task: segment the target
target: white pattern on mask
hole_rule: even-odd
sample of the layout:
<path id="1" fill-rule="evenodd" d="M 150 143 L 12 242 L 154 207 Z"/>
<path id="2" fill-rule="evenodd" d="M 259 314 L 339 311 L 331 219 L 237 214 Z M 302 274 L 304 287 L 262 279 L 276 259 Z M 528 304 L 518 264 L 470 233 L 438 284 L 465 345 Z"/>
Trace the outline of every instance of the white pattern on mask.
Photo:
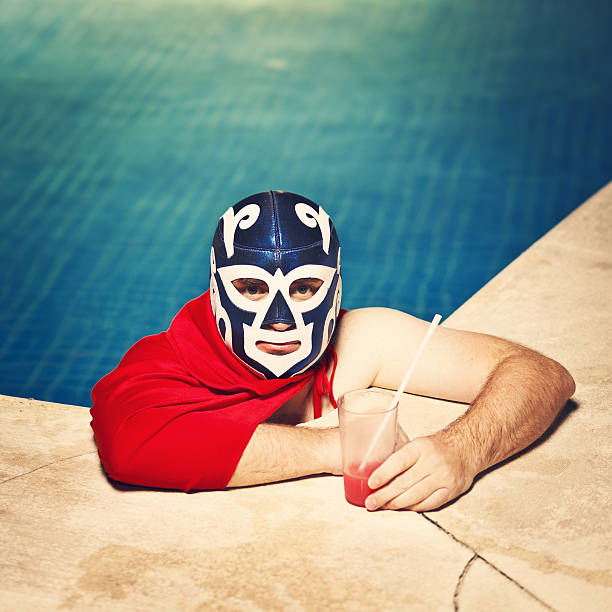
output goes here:
<path id="1" fill-rule="evenodd" d="M 227 258 L 231 258 L 234 254 L 234 237 L 236 229 L 238 226 L 243 230 L 250 228 L 258 219 L 260 212 L 260 207 L 256 204 L 248 204 L 235 214 L 233 208 L 229 208 L 222 217 L 223 221 L 223 236 L 226 253 Z"/>
<path id="2" fill-rule="evenodd" d="M 308 204 L 301 202 L 295 204 L 295 211 L 298 218 L 302 223 L 309 227 L 313 228 L 318 225 L 320 229 L 322 237 L 322 247 L 325 253 L 329 255 L 330 235 L 330 222 L 329 217 L 320 206 L 318 211 L 316 211 Z"/>
<path id="3" fill-rule="evenodd" d="M 280 376 L 296 364 L 308 357 L 312 349 L 312 339 L 313 323 L 304 324 L 302 313 L 316 309 L 326 297 L 336 271 L 334 267 L 310 264 L 294 268 L 285 276 L 279 268 L 273 275 L 261 267 L 249 265 L 226 266 L 218 269 L 227 296 L 239 309 L 256 314 L 252 325 L 243 324 L 245 354 L 265 367 L 276 376 Z M 279 292 L 285 301 L 295 322 L 295 328 L 284 331 L 271 330 L 261 328 L 272 303 Z M 260 300 L 251 300 L 240 293 L 231 282 L 241 278 L 252 278 L 265 282 L 269 290 L 267 296 Z M 290 287 L 293 282 L 302 278 L 314 278 L 324 281 L 315 294 L 307 300 L 293 301 L 290 295 Z M 257 348 L 257 342 L 275 343 L 279 344 L 300 341 L 300 347 L 291 353 L 279 355 L 267 353 Z M 326 323 L 335 316 L 335 303 L 326 318 Z"/>

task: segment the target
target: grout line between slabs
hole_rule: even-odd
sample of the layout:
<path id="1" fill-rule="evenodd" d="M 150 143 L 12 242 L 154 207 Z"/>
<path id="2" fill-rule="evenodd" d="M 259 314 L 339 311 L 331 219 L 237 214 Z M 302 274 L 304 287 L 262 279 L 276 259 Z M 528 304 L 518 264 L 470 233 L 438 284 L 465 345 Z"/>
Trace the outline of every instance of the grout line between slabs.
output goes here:
<path id="1" fill-rule="evenodd" d="M 475 552 L 467 562 L 458 578 L 457 582 L 453 596 L 453 603 L 455 612 L 459 612 L 459 598 L 463 584 L 463 581 L 471 566 L 479 557 Z"/>
<path id="2" fill-rule="evenodd" d="M 456 612 L 459 610 L 459 604 L 458 597 L 460 593 L 463 582 L 472 564 L 479 559 L 481 560 L 496 572 L 504 577 L 544 607 L 552 612 L 557 612 L 554 608 L 533 593 L 491 562 L 486 559 L 466 543 L 459 539 L 437 522 L 430 517 L 423 513 L 419 513 L 424 518 L 459 544 L 471 551 L 473 555 L 468 561 L 464 567 L 459 577 L 457 582 L 453 599 L 454 608 Z"/>

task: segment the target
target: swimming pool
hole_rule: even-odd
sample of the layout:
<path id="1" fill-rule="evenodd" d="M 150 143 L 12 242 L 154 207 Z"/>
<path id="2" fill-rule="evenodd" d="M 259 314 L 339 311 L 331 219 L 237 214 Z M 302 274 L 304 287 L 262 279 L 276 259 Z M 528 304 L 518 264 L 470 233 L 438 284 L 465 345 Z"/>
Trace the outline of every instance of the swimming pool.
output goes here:
<path id="1" fill-rule="evenodd" d="M 344 306 L 384 305 L 429 318 L 437 311 L 446 316 L 531 243 L 612 177 L 611 60 L 607 33 L 612 14 L 610 2 L 516 2 L 384 1 L 290 2 L 282 0 L 216 2 L 176 1 L 106 2 L 3 0 L 0 129 L 2 307 L 0 313 L 0 393 L 88 405 L 90 388 L 139 337 L 165 329 L 181 304 L 207 289 L 209 242 L 219 215 L 230 204 L 253 192 L 271 188 L 293 190 L 321 203 L 333 217 L 343 244 Z"/>

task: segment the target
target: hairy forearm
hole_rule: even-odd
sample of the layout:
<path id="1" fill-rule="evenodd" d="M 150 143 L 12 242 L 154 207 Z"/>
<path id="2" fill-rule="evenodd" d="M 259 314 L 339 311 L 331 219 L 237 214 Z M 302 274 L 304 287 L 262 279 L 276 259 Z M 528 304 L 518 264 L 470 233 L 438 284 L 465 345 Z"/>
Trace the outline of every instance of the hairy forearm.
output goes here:
<path id="1" fill-rule="evenodd" d="M 339 473 L 341 469 L 341 461 L 338 428 L 328 428 L 322 429 L 262 423 L 256 429 L 240 460 L 228 486 L 232 487 L 266 483 L 290 479 L 302 476 L 323 473 Z"/>
<path id="2" fill-rule="evenodd" d="M 573 394 L 575 387 L 572 377 L 560 364 L 528 349 L 518 347 L 500 361 L 491 373 L 487 381 L 465 414 L 445 428 L 439 435 L 448 444 L 455 448 L 465 462 L 475 474 L 499 462 L 523 449 L 539 437 L 550 425 L 566 401 Z"/>

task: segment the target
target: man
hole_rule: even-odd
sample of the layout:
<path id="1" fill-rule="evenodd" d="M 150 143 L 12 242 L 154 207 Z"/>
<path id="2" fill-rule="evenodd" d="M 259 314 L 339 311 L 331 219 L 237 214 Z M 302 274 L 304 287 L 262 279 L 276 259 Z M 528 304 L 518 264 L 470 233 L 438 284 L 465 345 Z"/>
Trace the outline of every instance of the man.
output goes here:
<path id="1" fill-rule="evenodd" d="M 93 387 L 92 423 L 102 462 L 110 477 L 133 484 L 188 490 L 252 485 L 320 473 L 341 474 L 338 428 L 302 428 L 294 426 L 333 410 L 342 392 L 373 386 L 396 390 L 429 324 L 402 312 L 383 308 L 367 308 L 341 312 L 340 244 L 333 224 L 322 208 L 304 197 L 286 192 L 266 192 L 248 197 L 232 207 L 220 219 L 211 248 L 211 291 L 188 303 L 175 318 L 167 332 L 142 339 L 131 348 L 115 370 Z M 468 490 L 476 474 L 526 447 L 543 433 L 574 390 L 574 380 L 560 364 L 538 353 L 499 338 L 441 327 L 437 330 L 413 373 L 408 392 L 470 404 L 465 414 L 438 433 L 409 441 L 399 432 L 397 451 L 371 475 L 368 484 L 374 491 L 366 501 L 366 507 L 422 511 L 437 508 Z"/>

